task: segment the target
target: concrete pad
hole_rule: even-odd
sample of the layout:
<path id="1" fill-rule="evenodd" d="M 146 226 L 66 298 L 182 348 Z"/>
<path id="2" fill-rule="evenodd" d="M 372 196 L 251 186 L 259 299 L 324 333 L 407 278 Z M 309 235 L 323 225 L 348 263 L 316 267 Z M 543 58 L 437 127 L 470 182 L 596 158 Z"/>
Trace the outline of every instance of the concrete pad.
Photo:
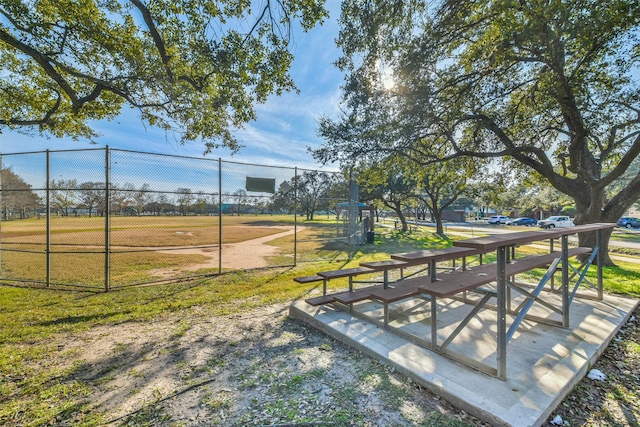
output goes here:
<path id="1" fill-rule="evenodd" d="M 367 354 L 390 365 L 428 389 L 475 416 L 496 426 L 539 426 L 550 416 L 556 407 L 579 381 L 584 377 L 638 304 L 637 300 L 606 295 L 604 301 L 577 298 L 573 300 L 570 312 L 570 329 L 527 320 L 522 322 L 507 347 L 507 379 L 503 381 L 467 366 L 419 345 L 422 341 L 429 344 L 431 327 L 430 302 L 419 298 L 405 300 L 390 305 L 391 329 L 382 328 L 383 311 L 382 304 L 370 301 L 353 305 L 352 314 L 347 308 L 328 305 L 313 307 L 301 300 L 290 307 L 290 315 Z M 477 314 L 449 346 L 449 350 L 492 366 L 496 366 L 496 311 L 484 309 Z M 438 344 L 442 343 L 473 306 L 453 299 L 439 299 L 438 304 Z M 561 319 L 558 314 L 535 304 L 530 313 L 549 320 Z M 551 301 L 558 296 L 546 294 L 545 298 Z M 508 315 L 507 329 L 513 317 Z M 512 304 L 519 303 L 516 295 Z"/>

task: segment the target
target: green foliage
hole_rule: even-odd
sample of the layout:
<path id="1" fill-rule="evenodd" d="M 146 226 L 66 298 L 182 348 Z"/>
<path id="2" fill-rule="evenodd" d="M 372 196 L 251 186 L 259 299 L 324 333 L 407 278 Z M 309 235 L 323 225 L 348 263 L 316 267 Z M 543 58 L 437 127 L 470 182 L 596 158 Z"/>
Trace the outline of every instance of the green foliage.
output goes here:
<path id="1" fill-rule="evenodd" d="M 575 206 L 564 206 L 560 212 L 560 214 L 565 215 L 569 215 L 567 216 L 573 217 L 575 216 L 577 211 L 576 210 Z"/>
<path id="2" fill-rule="evenodd" d="M 6 220 L 9 214 L 17 215 L 23 217 L 23 209 L 38 206 L 41 200 L 39 195 L 31 191 L 31 185 L 27 184 L 20 176 L 16 174 L 10 169 L 5 168 L 0 171 L 0 181 L 2 185 L 2 196 L 0 199 L 0 203 L 4 217 L 1 219 Z M 17 212 L 8 212 L 12 209 L 19 211 Z"/>
<path id="3" fill-rule="evenodd" d="M 536 174 L 576 203 L 576 223 L 615 222 L 640 196 L 640 174 L 637 169 L 640 151 L 640 121 L 637 114 L 640 97 L 640 82 L 634 76 L 640 65 L 638 34 L 640 27 L 640 5 L 637 0 L 537 1 L 446 0 L 441 2 L 366 2 L 346 0 L 343 7 L 340 43 L 344 54 L 337 64 L 348 73 L 344 90 L 345 112 L 336 120 L 325 118 L 320 121 L 320 134 L 328 141 L 314 153 L 320 161 L 335 161 L 348 164 L 350 158 L 372 163 L 396 153 L 422 164 L 447 161 L 459 157 L 495 159 L 503 174 L 522 177 Z M 390 75 L 395 83 L 392 89 L 382 84 Z"/>
<path id="4" fill-rule="evenodd" d="M 260 10 L 252 10 L 254 3 L 198 0 L 93 0 L 80 2 L 67 0 L 45 0 L 34 2 L 12 0 L 3 2 L 1 10 L 0 43 L 1 82 L 3 95 L 0 99 L 0 125 L 28 132 L 35 130 L 55 136 L 92 137 L 96 135 L 88 123 L 93 120 L 113 119 L 127 106 L 138 110 L 143 121 L 166 131 L 176 131 L 180 142 L 201 138 L 210 150 L 219 143 L 238 149 L 230 130 L 255 118 L 254 104 L 264 102 L 270 94 L 296 89 L 288 72 L 293 58 L 289 50 L 291 25 L 299 23 L 306 31 L 327 17 L 322 0 L 290 0 L 263 3 Z"/>
<path id="5" fill-rule="evenodd" d="M 331 211 L 335 212 L 336 204 L 346 199 L 349 194 L 348 181 L 338 174 L 319 171 L 306 170 L 293 177 L 288 181 L 283 181 L 275 193 L 269 205 L 269 211 L 274 212 L 286 212 L 293 213 L 296 208 L 298 213 L 304 213 L 307 220 L 313 220 L 316 211 Z M 297 200 L 299 206 L 294 206 Z"/>
<path id="6" fill-rule="evenodd" d="M 314 213 L 318 210 L 328 210 L 335 209 L 335 204 L 329 198 L 329 193 L 333 185 L 338 182 L 340 177 L 338 175 L 320 171 L 305 171 L 300 175 L 296 176 L 293 180 L 296 197 L 299 202 L 299 208 L 306 216 L 306 220 L 314 220 Z M 347 193 L 343 193 L 342 195 L 343 199 Z"/>
<path id="7" fill-rule="evenodd" d="M 368 201 L 378 200 L 387 208 L 392 210 L 402 223 L 402 230 L 406 232 L 408 228 L 404 212 L 404 208 L 415 194 L 416 185 L 417 185 L 416 179 L 406 168 L 406 166 L 398 156 L 390 157 L 379 163 L 365 164 L 360 164 L 356 172 L 356 179 L 360 186 L 360 199 Z"/>
<path id="8" fill-rule="evenodd" d="M 48 289 L 26 289 L 4 286 L 0 290 L 0 374 L 4 381 L 0 382 L 0 423 L 10 425 L 17 420 L 22 425 L 102 425 L 109 421 L 91 405 L 90 387 L 107 382 L 117 368 L 112 365 L 105 367 L 93 376 L 90 383 L 79 379 L 88 366 L 79 363 L 58 367 L 53 360 L 73 360 L 74 353 L 60 353 L 59 340 L 80 335 L 101 325 L 121 325 L 127 322 L 140 324 L 178 312 L 185 319 L 200 317 L 209 321 L 219 314 L 242 313 L 246 310 L 267 304 L 304 299 L 312 289 L 323 286 L 318 283 L 303 285 L 294 282 L 292 278 L 347 266 L 335 263 L 314 263 L 283 271 L 236 272 L 202 282 L 187 282 L 149 287 L 131 287 L 108 293 L 66 292 Z M 301 413 L 296 405 L 288 402 L 292 394 L 302 395 L 304 399 L 313 399 L 315 394 L 306 395 L 301 383 L 309 377 L 320 383 L 329 370 L 312 365 L 308 371 L 289 372 L 283 377 L 274 374 L 260 357 L 254 369 L 244 370 L 238 381 L 238 389 L 254 387 L 261 381 L 277 384 L 273 389 L 283 398 L 267 400 L 262 410 L 276 411 L 286 420 L 307 421 L 310 415 Z M 336 406 L 322 419 L 328 422 L 346 422 L 361 425 L 362 414 L 354 403 L 360 387 L 374 387 L 385 392 L 380 394 L 385 405 L 395 408 L 408 392 L 408 387 L 397 384 L 387 369 L 362 370 L 360 383 L 335 391 Z M 382 235 L 374 253 L 369 244 L 362 248 L 373 252 L 359 254 L 352 264 L 377 257 L 384 259 L 391 253 L 428 248 L 448 246 L 451 242 L 432 233 L 420 230 L 411 234 L 396 232 Z M 639 297 L 640 271 L 637 264 L 620 262 L 619 268 L 607 268 L 604 275 L 606 291 Z M 156 425 L 166 421 L 167 414 L 150 404 L 132 415 L 130 422 L 139 425 Z M 227 393 L 205 394 L 200 404 L 211 409 L 227 408 L 235 402 Z M 415 425 L 433 426 L 440 425 L 461 426 L 465 425 L 443 415 L 432 414 Z M 177 322 L 167 333 L 167 337 L 177 337 L 189 331 L 190 323 L 186 320 Z M 207 372 L 225 364 L 223 359 L 213 355 L 201 369 Z M 127 346 L 115 340 L 112 351 L 118 354 L 128 352 Z M 330 290 L 346 286 L 346 280 L 330 280 Z M 326 341 L 316 344 L 322 351 L 330 351 L 335 344 Z M 129 376 L 140 377 L 141 371 L 129 370 Z M 154 390 L 154 398 L 162 397 L 162 390 Z M 589 271 L 589 280 L 594 281 L 594 268 Z M 484 262 L 493 262 L 495 257 L 487 255 Z M 629 350 L 637 353 L 637 345 Z M 300 349 L 309 350 L 305 343 Z M 189 365 L 183 360 L 185 370 Z M 234 348 L 238 343 L 229 343 Z"/>

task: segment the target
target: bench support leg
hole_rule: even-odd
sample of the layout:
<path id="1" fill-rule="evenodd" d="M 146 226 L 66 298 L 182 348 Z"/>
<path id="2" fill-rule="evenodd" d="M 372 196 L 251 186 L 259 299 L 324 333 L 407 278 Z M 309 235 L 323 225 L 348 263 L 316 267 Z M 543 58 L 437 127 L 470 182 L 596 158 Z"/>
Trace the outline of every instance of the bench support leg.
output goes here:
<path id="1" fill-rule="evenodd" d="M 482 309 L 489 299 L 493 297 L 493 293 L 486 293 L 483 297 L 479 303 L 473 307 L 473 308 L 443 343 L 438 350 L 444 351 L 446 348 L 457 336 L 466 326 L 478 313 Z"/>
<path id="2" fill-rule="evenodd" d="M 594 286 L 589 280 L 585 278 L 589 268 L 592 264 L 595 257 L 597 257 L 600 248 L 596 248 L 596 250 L 591 255 L 588 260 L 584 261 L 578 269 L 576 269 L 572 266 L 570 266 L 574 272 L 568 280 L 572 280 L 573 277 L 578 276 L 575 284 L 573 289 L 570 293 L 569 298 L 569 305 L 572 303 L 573 299 L 576 295 L 578 289 L 582 283 L 584 281 L 592 287 Z M 597 298 L 599 300 L 599 294 Z"/>
<path id="3" fill-rule="evenodd" d="M 598 251 L 597 256 L 597 292 L 598 300 L 602 301 L 604 299 L 603 292 L 603 273 L 604 259 L 602 251 L 600 250 L 602 242 L 602 229 L 598 229 L 596 232 L 596 247 Z"/>
<path id="4" fill-rule="evenodd" d="M 549 251 L 551 254 L 554 250 L 554 239 L 550 239 L 549 244 Z M 550 285 L 551 291 L 554 291 L 555 287 L 555 283 L 553 275 L 550 279 Z"/>
<path id="5" fill-rule="evenodd" d="M 389 320 L 389 305 L 386 301 L 384 304 L 384 316 L 383 320 L 384 324 L 384 328 L 386 329 L 388 328 Z"/>
<path id="6" fill-rule="evenodd" d="M 569 307 L 570 303 L 569 298 L 569 267 L 568 244 L 568 235 L 564 235 L 561 240 L 562 248 L 562 308 L 563 316 L 562 321 L 563 327 L 568 328 L 570 322 L 569 311 L 570 313 Z"/>
<path id="7" fill-rule="evenodd" d="M 430 309 L 431 315 L 431 346 L 435 351 L 438 347 L 437 340 L 437 298 L 432 295 L 431 298 L 431 305 Z"/>
<path id="8" fill-rule="evenodd" d="M 497 367 L 497 377 L 502 380 L 506 380 L 506 331 L 506 265 L 508 248 L 503 246 L 497 249 L 497 353 L 496 357 Z"/>
<path id="9" fill-rule="evenodd" d="M 552 305 L 539 298 L 539 295 L 546 285 L 547 281 L 551 279 L 561 260 L 561 258 L 557 258 L 549 267 L 537 286 L 534 288 L 532 292 L 527 292 L 523 289 L 519 288 L 513 283 L 509 284 L 509 288 L 513 287 L 527 298 L 516 308 L 515 312 L 516 316 L 509 329 L 507 332 L 506 340 L 507 344 L 512 338 L 523 319 L 527 318 L 527 313 L 534 302 L 537 302 L 554 312 L 561 313 L 561 311 Z M 543 321 L 548 324 L 556 325 L 556 323 L 552 323 L 543 319 L 536 319 L 540 322 Z"/>

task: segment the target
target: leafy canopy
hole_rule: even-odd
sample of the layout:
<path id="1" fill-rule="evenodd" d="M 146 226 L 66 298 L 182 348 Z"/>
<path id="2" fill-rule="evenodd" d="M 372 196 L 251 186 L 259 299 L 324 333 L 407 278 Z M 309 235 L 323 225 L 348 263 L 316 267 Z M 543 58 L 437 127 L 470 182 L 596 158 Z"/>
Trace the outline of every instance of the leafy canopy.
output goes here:
<path id="1" fill-rule="evenodd" d="M 3 0 L 0 5 L 0 124 L 23 132 L 89 138 L 97 136 L 90 126 L 92 120 L 113 119 L 127 107 L 137 109 L 143 121 L 173 134 L 180 143 L 201 138 L 209 150 L 221 144 L 235 150 L 239 147 L 230 130 L 255 118 L 254 104 L 264 102 L 270 94 L 296 89 L 288 73 L 293 57 L 289 50 L 292 27 L 297 21 L 306 32 L 327 16 L 323 0 L 281 0 L 264 2 L 247 0 Z"/>
<path id="2" fill-rule="evenodd" d="M 375 160 L 395 152 L 422 164 L 460 157 L 501 159 L 505 170 L 544 177 L 553 187 L 575 199 L 577 210 L 576 223 L 616 220 L 640 195 L 640 173 L 628 174 L 640 160 L 640 42 L 640 3 L 636 0 L 445 0 L 434 2 L 418 2 L 345 0 L 342 11 L 340 41 L 344 54 L 338 64 L 347 74 L 344 89 L 345 110 L 338 120 L 321 119 L 320 132 L 328 141 L 315 155 L 322 161 Z M 391 90 L 383 86 L 384 75 L 392 75 L 395 84 Z M 623 176 L 627 185 L 613 185 Z"/>

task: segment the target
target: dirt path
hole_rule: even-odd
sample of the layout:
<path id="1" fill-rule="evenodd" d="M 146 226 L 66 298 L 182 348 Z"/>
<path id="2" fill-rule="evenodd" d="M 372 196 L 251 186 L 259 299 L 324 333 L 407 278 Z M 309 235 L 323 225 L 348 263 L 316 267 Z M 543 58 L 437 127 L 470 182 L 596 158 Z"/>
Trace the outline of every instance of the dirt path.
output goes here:
<path id="1" fill-rule="evenodd" d="M 268 242 L 276 239 L 294 234 L 295 230 L 291 227 L 289 230 L 276 234 L 234 244 L 226 244 L 222 246 L 222 264 L 223 268 L 248 268 L 265 267 L 269 265 L 267 257 L 278 254 L 279 248 L 276 246 L 265 244 Z M 298 231 L 304 229 L 299 226 Z M 217 262 L 217 252 L 215 258 Z"/>
<path id="2" fill-rule="evenodd" d="M 295 230 L 293 227 L 287 227 L 279 226 L 275 228 L 286 230 L 279 233 L 241 242 L 222 245 L 222 268 L 237 269 L 266 267 L 270 265 L 267 257 L 276 255 L 280 248 L 276 246 L 267 244 L 267 243 L 276 239 L 294 234 Z M 160 250 L 157 252 L 172 254 L 200 254 L 206 256 L 208 260 L 202 263 L 192 265 L 182 268 L 185 271 L 196 271 L 200 269 L 211 268 L 218 268 L 219 262 L 219 247 L 207 247 L 203 248 L 195 247 L 166 250 Z M 165 271 L 154 271 L 154 274 L 159 274 L 164 275 Z M 304 227 L 297 227 L 298 232 L 304 230 Z"/>

